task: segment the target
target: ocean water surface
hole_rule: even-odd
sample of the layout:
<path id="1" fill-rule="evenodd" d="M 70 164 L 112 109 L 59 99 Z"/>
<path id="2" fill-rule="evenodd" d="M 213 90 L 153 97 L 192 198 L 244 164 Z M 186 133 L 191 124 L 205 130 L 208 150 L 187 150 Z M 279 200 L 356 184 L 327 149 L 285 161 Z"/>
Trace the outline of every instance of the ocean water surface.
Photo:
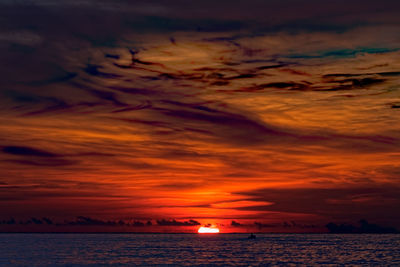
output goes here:
<path id="1" fill-rule="evenodd" d="M 356 234 L 258 234 L 256 239 L 248 239 L 246 234 L 216 234 L 212 235 L 188 234 L 0 234 L 0 266 L 146 266 L 150 265 L 163 266 L 266 266 L 281 265 L 324 265 L 337 266 L 348 265 L 379 266 L 400 266 L 400 235 Z"/>

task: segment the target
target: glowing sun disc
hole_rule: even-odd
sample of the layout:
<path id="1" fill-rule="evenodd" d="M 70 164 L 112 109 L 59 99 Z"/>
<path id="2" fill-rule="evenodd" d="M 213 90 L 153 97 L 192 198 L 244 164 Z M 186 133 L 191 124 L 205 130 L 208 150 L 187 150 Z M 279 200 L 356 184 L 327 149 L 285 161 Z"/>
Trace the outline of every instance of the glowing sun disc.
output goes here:
<path id="1" fill-rule="evenodd" d="M 202 234 L 207 233 L 214 233 L 212 234 L 218 233 L 220 232 L 218 228 L 212 227 L 201 227 L 198 229 L 198 233 Z"/>

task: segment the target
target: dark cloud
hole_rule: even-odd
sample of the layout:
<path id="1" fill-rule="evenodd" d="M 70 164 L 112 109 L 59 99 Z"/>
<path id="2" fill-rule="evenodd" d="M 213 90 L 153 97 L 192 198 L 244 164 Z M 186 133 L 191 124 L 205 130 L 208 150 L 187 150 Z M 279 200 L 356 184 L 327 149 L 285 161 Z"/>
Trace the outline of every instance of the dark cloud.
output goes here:
<path id="1" fill-rule="evenodd" d="M 198 181 L 194 182 L 179 182 L 167 183 L 163 183 L 157 186 L 158 188 L 171 189 L 175 189 L 173 190 L 179 189 L 183 190 L 187 189 L 191 189 L 202 186 L 202 182 L 201 181 Z M 177 156 L 173 157 L 176 158 Z"/>
<path id="2" fill-rule="evenodd" d="M 272 69 L 284 67 L 289 65 L 287 64 L 275 64 L 271 65 L 265 65 L 257 67 L 258 70 L 261 70 Z"/>
<path id="3" fill-rule="evenodd" d="M 107 221 L 99 219 L 95 219 L 90 217 L 80 216 L 78 216 L 75 220 L 71 221 L 66 221 L 62 224 L 61 225 L 83 226 L 120 226 L 131 225 L 121 220 L 119 221 L 111 221 L 109 220 Z M 134 222 L 133 223 L 134 226 L 144 226 L 144 223 Z"/>
<path id="4" fill-rule="evenodd" d="M 255 92 L 269 88 L 290 90 L 297 91 L 331 91 L 351 90 L 363 88 L 366 88 L 372 85 L 381 84 L 387 80 L 383 79 L 366 77 L 367 78 L 358 78 L 334 80 L 330 80 L 326 81 L 323 87 L 310 83 L 305 81 L 301 83 L 289 82 L 280 82 L 261 84 L 249 87 L 243 87 L 235 91 L 246 92 Z M 344 76 L 343 73 L 340 77 L 351 77 L 354 75 Z M 338 76 L 323 75 L 326 77 L 338 77 Z"/>
<path id="5" fill-rule="evenodd" d="M 231 222 L 231 226 L 236 227 L 241 227 L 246 226 L 242 224 L 233 220 Z"/>
<path id="6" fill-rule="evenodd" d="M 112 79 L 113 78 L 120 78 L 121 76 L 121 75 L 110 73 L 108 73 L 100 71 L 103 67 L 98 65 L 88 64 L 84 70 L 87 73 L 93 76 L 99 76 L 99 77 Z"/>
<path id="7" fill-rule="evenodd" d="M 301 223 L 300 223 L 293 221 L 288 222 L 286 221 L 282 222 L 270 223 L 266 223 L 255 221 L 253 226 L 255 226 L 260 230 L 261 230 L 265 228 L 285 228 L 299 229 L 307 229 L 316 228 L 317 226 L 313 224 Z"/>
<path id="8" fill-rule="evenodd" d="M 46 85 L 54 83 L 60 83 L 65 82 L 71 80 L 77 76 L 77 73 L 66 73 L 64 74 L 65 75 L 52 77 L 46 80 L 36 81 L 32 81 L 27 83 L 28 85 L 35 86 L 39 86 Z"/>
<path id="9" fill-rule="evenodd" d="M 4 90 L 3 95 L 7 97 L 12 99 L 12 101 L 18 104 L 22 104 L 26 105 L 30 104 L 33 105 L 38 104 L 42 104 L 49 105 L 49 109 L 53 108 L 54 109 L 58 107 L 59 108 L 67 108 L 68 104 L 63 100 L 55 97 L 47 96 L 36 95 L 36 94 L 29 92 L 24 92 L 16 90 Z"/>
<path id="10" fill-rule="evenodd" d="M 16 220 L 13 218 L 9 218 L 11 219 L 5 220 L 0 221 L 0 224 L 7 225 L 13 225 L 17 224 Z"/>
<path id="11" fill-rule="evenodd" d="M 240 195 L 245 195 L 250 201 L 271 202 L 274 204 L 254 209 L 260 212 L 270 211 L 296 213 L 303 214 L 311 214 L 328 218 L 351 220 L 362 217 L 373 219 L 380 219 L 384 218 L 395 221 L 400 221 L 400 217 L 393 212 L 400 203 L 400 189 L 396 186 L 392 184 L 386 185 L 368 185 L 354 187 L 342 188 L 309 188 L 287 189 L 261 189 L 248 192 L 241 192 Z"/>
<path id="12" fill-rule="evenodd" d="M 34 217 L 32 218 L 31 219 L 32 223 L 34 224 L 38 224 L 39 225 L 43 224 L 43 221 L 40 219 L 38 219 Z"/>
<path id="13" fill-rule="evenodd" d="M 396 109 L 400 108 L 400 104 L 396 103 L 392 104 L 391 103 L 391 108 Z"/>
<path id="14" fill-rule="evenodd" d="M 212 135 L 209 137 L 228 144 L 249 146 L 254 145 L 266 145 L 270 146 L 288 144 L 318 145 L 335 149 L 345 149 L 350 147 L 364 152 L 387 149 L 391 150 L 395 144 L 400 141 L 396 138 L 381 136 L 351 135 L 342 135 L 331 132 L 315 131 L 308 131 L 305 129 L 300 129 L 280 128 L 259 120 L 255 117 L 253 118 L 251 113 L 241 114 L 223 109 L 215 108 L 208 105 L 189 104 L 180 102 L 170 101 L 163 101 L 173 106 L 164 108 L 153 107 L 154 110 L 168 116 L 165 121 L 170 122 L 170 127 L 178 126 L 180 128 L 184 125 L 192 128 L 197 127 L 198 130 L 207 129 L 208 132 L 200 132 L 206 135 Z M 174 106 L 185 107 L 177 109 Z"/>
<path id="15" fill-rule="evenodd" d="M 384 77 L 391 76 L 395 76 L 393 77 L 400 76 L 400 72 L 378 72 L 380 73 L 375 73 L 377 74 Z"/>
<path id="16" fill-rule="evenodd" d="M 301 229 L 316 228 L 316 225 L 312 224 L 308 224 L 300 223 L 294 221 L 286 222 L 286 221 L 281 224 L 284 228 L 294 228 Z"/>
<path id="17" fill-rule="evenodd" d="M 249 92 L 262 90 L 268 88 L 286 89 L 293 90 L 308 90 L 309 86 L 306 84 L 297 83 L 289 82 L 278 82 L 274 83 L 260 84 L 255 86 L 249 87 L 240 88 L 238 91 Z"/>
<path id="18" fill-rule="evenodd" d="M 51 157 L 49 158 L 55 157 L 59 157 L 60 155 L 50 152 L 34 148 L 23 146 L 6 146 L 2 148 L 3 153 L 15 155 L 24 156 L 43 157 Z"/>
<path id="19" fill-rule="evenodd" d="M 51 219 L 44 217 L 40 219 L 40 218 L 33 217 L 27 220 L 21 220 L 17 222 L 14 218 L 10 218 L 9 220 L 4 220 L 0 221 L 0 226 L 1 224 L 6 225 L 18 225 L 16 224 L 23 225 L 27 225 L 31 224 L 40 225 L 52 225 L 53 223 L 53 221 Z"/>
<path id="20" fill-rule="evenodd" d="M 360 54 L 366 53 L 375 54 L 391 52 L 395 52 L 399 49 L 380 48 L 372 47 L 363 47 L 365 48 L 353 49 L 349 49 L 331 50 L 320 52 L 313 54 L 293 54 L 288 56 L 288 58 L 297 59 L 311 59 L 332 57 L 335 58 L 350 58 L 355 57 Z"/>
<path id="21" fill-rule="evenodd" d="M 51 225 L 53 224 L 53 221 L 50 219 L 46 217 L 43 217 L 42 219 L 46 224 Z"/>
<path id="22" fill-rule="evenodd" d="M 368 78 L 355 78 L 349 79 L 333 80 L 329 82 L 333 84 L 331 88 L 330 89 L 328 84 L 327 88 L 315 88 L 312 90 L 321 91 L 330 91 L 349 90 L 363 88 L 364 88 L 368 87 L 372 85 L 384 83 L 387 80 L 383 79 L 376 78 L 372 78 L 366 77 Z M 342 84 L 339 86 L 335 86 L 334 83 Z"/>
<path id="23" fill-rule="evenodd" d="M 374 73 L 368 72 L 366 73 L 338 73 L 326 74 L 321 77 L 324 78 L 344 78 L 365 76 L 380 76 L 384 77 L 399 76 L 400 74 L 400 72 L 376 72 Z M 365 79 L 369 79 L 371 78 L 367 78 Z M 370 80 L 366 80 L 367 82 Z"/>
<path id="24" fill-rule="evenodd" d="M 261 230 L 261 229 L 266 228 L 273 228 L 279 226 L 276 224 L 267 223 L 257 222 L 258 221 L 254 222 L 254 224 L 257 228 Z"/>
<path id="25" fill-rule="evenodd" d="M 95 226 L 118 227 L 148 227 L 153 225 L 151 221 L 129 220 L 105 220 L 84 216 L 79 216 L 72 220 L 66 220 L 63 222 L 56 222 L 46 217 L 40 219 L 33 217 L 27 220 L 23 220 L 17 223 L 13 218 L 6 220 L 0 221 L 0 224 L 7 224 L 9 225 L 14 224 L 29 225 L 27 224 L 44 225 L 67 226 Z M 158 226 L 196 226 L 201 224 L 194 220 L 183 221 L 171 220 L 167 220 L 163 219 L 156 222 Z"/>
<path id="26" fill-rule="evenodd" d="M 5 160 L 6 162 L 19 164 L 26 165 L 36 166 L 41 167 L 39 166 L 58 167 L 72 165 L 80 163 L 78 162 L 80 161 L 61 159 L 51 159 L 41 160 L 35 159 L 37 160 Z"/>
<path id="27" fill-rule="evenodd" d="M 12 108 L 16 111 L 20 111 L 20 116 L 30 116 L 66 111 L 74 107 L 61 98 L 48 96 L 41 96 L 30 93 L 23 93 L 15 91 L 8 91 L 4 94 L 7 96 L 10 96 L 17 105 Z"/>
<path id="28" fill-rule="evenodd" d="M 127 112 L 138 110 L 145 109 L 150 107 L 152 106 L 145 103 L 144 103 L 142 104 L 141 104 L 137 106 L 128 106 L 128 107 L 115 110 L 112 111 L 112 113 L 116 113 Z"/>
<path id="29" fill-rule="evenodd" d="M 71 160 L 64 158 L 64 155 L 58 154 L 40 149 L 23 146 L 5 146 L 1 149 L 3 153 L 20 157 L 20 159 L 7 159 L 4 161 L 11 163 L 15 163 L 24 165 L 39 166 L 47 166 L 52 167 L 72 165 L 80 162 L 76 160 Z"/>
<path id="30" fill-rule="evenodd" d="M 159 92 L 158 91 L 147 88 L 143 88 L 127 87 L 114 86 L 110 86 L 107 88 L 114 90 L 127 94 L 138 95 L 146 95 L 153 96 L 159 94 Z"/>
<path id="31" fill-rule="evenodd" d="M 70 227 L 84 226 L 87 227 L 110 227 L 114 228 L 123 227 L 130 227 L 135 228 L 150 227 L 154 225 L 150 220 L 146 221 L 136 220 L 125 220 L 121 219 L 113 220 L 106 220 L 84 216 L 79 216 L 74 219 L 70 220 L 65 220 L 62 222 L 55 221 L 47 217 L 40 218 L 32 217 L 28 219 L 23 219 L 18 221 L 13 218 L 8 219 L 4 220 L 0 220 L 0 225 L 18 225 L 25 226 L 34 225 L 43 227 L 54 226 L 65 229 L 75 229 Z M 182 221 L 161 219 L 156 221 L 156 225 L 161 226 L 173 226 L 177 227 L 186 226 L 197 226 L 201 224 L 194 220 Z"/>
<path id="32" fill-rule="evenodd" d="M 157 220 L 157 225 L 162 226 L 196 226 L 201 224 L 197 221 L 196 220 L 180 221 L 174 220 L 176 219 L 168 220 L 163 219 L 161 220 Z"/>
<path id="33" fill-rule="evenodd" d="M 134 29 L 138 32 L 144 32 L 148 31 L 153 32 L 165 32 L 172 33 L 178 31 L 186 31 L 209 32 L 216 32 L 237 31 L 245 27 L 246 27 L 246 23 L 242 21 L 236 20 L 222 20 L 217 18 L 213 19 L 196 19 L 184 18 L 186 19 L 158 16 L 147 16 L 140 18 L 126 18 L 125 22 L 128 27 Z"/>
<path id="34" fill-rule="evenodd" d="M 151 221 L 144 222 L 136 220 L 105 220 L 97 219 L 89 217 L 82 216 L 78 216 L 73 220 L 66 220 L 63 222 L 56 222 L 51 219 L 47 217 L 40 218 L 32 217 L 30 219 L 17 221 L 13 218 L 7 219 L 9 220 L 4 220 L 0 221 L 0 225 L 33 225 L 48 226 L 50 225 L 59 227 L 68 226 L 97 226 L 120 227 L 124 226 L 131 227 L 139 227 L 150 226 L 152 225 Z"/>
<path id="35" fill-rule="evenodd" d="M 41 209 L 49 209 L 56 213 L 59 211 L 66 216 L 73 216 L 74 212 L 68 215 L 66 211 L 61 211 L 55 206 L 47 206 L 49 200 L 51 199 L 56 203 L 64 204 L 64 200 L 67 199 L 73 200 L 79 198 L 94 199 L 99 198 L 105 198 L 118 200 L 121 199 L 136 199 L 136 196 L 129 194 L 116 194 L 110 193 L 120 187 L 116 184 L 110 183 L 88 182 L 57 179 L 52 180 L 43 178 L 41 179 L 37 178 L 33 183 L 17 185 L 11 185 L 0 186 L 0 199 L 5 203 L 18 201 L 21 203 L 27 201 L 29 202 L 21 208 L 28 215 L 38 217 L 38 214 L 32 214 L 30 203 L 31 200 L 33 203 L 44 202 L 46 207 L 42 207 Z"/>
<path id="36" fill-rule="evenodd" d="M 110 102 L 116 106 L 129 106 L 125 103 L 121 102 L 118 98 L 117 94 L 113 92 L 97 89 L 92 87 L 92 86 L 74 82 L 74 83 L 71 84 L 82 90 L 99 99 L 100 100 L 104 100 Z"/>
<path id="37" fill-rule="evenodd" d="M 107 58 L 115 59 L 119 59 L 121 57 L 118 55 L 105 53 L 107 54 L 103 55 Z"/>
<path id="38" fill-rule="evenodd" d="M 255 144 L 268 141 L 268 138 L 279 138 L 283 139 L 286 137 L 290 137 L 291 133 L 286 133 L 262 123 L 242 115 L 210 108 L 204 109 L 195 108 L 189 109 L 170 109 L 161 111 L 163 114 L 180 120 L 184 123 L 190 125 L 195 123 L 199 123 L 200 129 L 210 129 L 207 125 L 213 125 L 212 130 L 213 128 L 212 134 L 221 138 L 226 142 L 231 142 L 241 144 Z"/>

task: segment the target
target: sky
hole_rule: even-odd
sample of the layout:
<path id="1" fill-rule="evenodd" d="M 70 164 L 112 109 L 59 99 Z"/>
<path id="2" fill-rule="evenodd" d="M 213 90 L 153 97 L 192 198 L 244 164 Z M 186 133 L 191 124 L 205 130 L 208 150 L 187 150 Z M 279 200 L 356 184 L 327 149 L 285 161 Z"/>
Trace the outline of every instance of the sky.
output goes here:
<path id="1" fill-rule="evenodd" d="M 0 0 L 0 231 L 196 232 L 201 225 L 215 225 L 223 232 L 325 232 L 327 223 L 354 224 L 363 219 L 382 226 L 400 228 L 400 87 L 400 3 L 396 1 L 302 1 L 294 0 L 200 1 L 156 0 L 150 1 L 38 0 L 24 1 Z"/>

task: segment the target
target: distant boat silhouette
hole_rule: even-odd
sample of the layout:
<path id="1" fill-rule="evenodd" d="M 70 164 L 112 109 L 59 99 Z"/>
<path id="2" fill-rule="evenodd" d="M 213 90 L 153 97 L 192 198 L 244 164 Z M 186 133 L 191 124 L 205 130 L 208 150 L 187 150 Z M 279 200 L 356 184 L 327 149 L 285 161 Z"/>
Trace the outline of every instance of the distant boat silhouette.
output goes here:
<path id="1" fill-rule="evenodd" d="M 248 239 L 256 239 L 256 234 L 255 236 L 252 232 L 248 237 Z"/>

